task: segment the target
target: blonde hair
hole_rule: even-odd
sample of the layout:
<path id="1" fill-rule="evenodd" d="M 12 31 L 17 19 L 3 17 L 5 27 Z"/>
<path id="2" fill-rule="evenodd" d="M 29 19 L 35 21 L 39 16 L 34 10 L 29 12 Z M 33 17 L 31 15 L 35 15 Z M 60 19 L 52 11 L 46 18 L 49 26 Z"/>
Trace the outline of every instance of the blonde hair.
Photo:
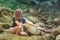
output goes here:
<path id="1" fill-rule="evenodd" d="M 22 9 L 16 9 L 15 12 L 21 12 L 22 14 Z"/>
<path id="2" fill-rule="evenodd" d="M 13 16 L 14 18 L 16 13 L 19 14 L 20 13 L 21 15 L 22 13 L 22 9 L 17 9 L 14 11 L 14 15 Z M 20 12 L 18 13 L 16 12 Z"/>

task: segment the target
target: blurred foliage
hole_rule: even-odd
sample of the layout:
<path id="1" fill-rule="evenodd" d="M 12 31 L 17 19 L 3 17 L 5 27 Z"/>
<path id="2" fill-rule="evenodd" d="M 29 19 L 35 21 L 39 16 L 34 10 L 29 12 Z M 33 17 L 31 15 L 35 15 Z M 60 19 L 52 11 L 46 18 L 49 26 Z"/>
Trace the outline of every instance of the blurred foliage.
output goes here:
<path id="1" fill-rule="evenodd" d="M 29 7 L 35 6 L 40 7 L 41 5 L 44 6 L 44 5 L 51 6 L 58 4 L 59 4 L 58 1 L 60 0 L 0 0 L 0 7 L 5 7 L 13 9 L 20 8 L 24 9 Z M 37 5 L 38 5 L 39 6 L 37 6 Z M 34 8 L 35 7 L 33 7 L 33 8 Z"/>
<path id="2" fill-rule="evenodd" d="M 15 10 L 15 9 L 19 8 L 24 9 L 22 10 L 29 9 L 30 8 L 39 10 L 40 8 L 41 12 L 37 14 L 36 12 L 37 16 L 38 15 L 43 12 L 46 13 L 48 13 L 52 15 L 52 14 L 56 13 L 57 10 L 60 10 L 60 6 L 59 3 L 60 5 L 60 0 L 0 0 L 0 9 L 3 8 L 7 8 Z"/>

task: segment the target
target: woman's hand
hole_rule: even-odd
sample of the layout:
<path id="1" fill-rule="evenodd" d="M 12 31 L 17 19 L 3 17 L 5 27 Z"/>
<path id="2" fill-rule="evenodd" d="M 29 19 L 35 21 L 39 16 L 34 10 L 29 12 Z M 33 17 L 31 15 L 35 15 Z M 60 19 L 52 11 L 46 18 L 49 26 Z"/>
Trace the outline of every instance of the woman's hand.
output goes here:
<path id="1" fill-rule="evenodd" d="M 24 26 L 24 24 L 21 24 L 21 26 Z"/>

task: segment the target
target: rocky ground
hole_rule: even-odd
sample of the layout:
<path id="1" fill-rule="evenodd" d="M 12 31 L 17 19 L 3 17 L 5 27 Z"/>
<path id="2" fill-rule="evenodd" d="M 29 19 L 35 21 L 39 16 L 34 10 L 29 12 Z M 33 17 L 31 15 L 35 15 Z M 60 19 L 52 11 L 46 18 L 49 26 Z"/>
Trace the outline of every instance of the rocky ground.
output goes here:
<path id="1" fill-rule="evenodd" d="M 5 32 L 4 33 L 0 33 L 0 40 L 41 40 L 41 36 L 21 36 L 13 34 L 12 34 Z"/>
<path id="2" fill-rule="evenodd" d="M 31 26 L 29 27 L 28 27 L 29 31 L 35 35 L 27 36 L 22 36 L 9 33 L 8 29 L 9 29 L 12 24 L 12 20 L 13 12 L 10 11 L 12 10 L 6 9 L 1 9 L 0 12 L 1 12 L 0 15 L 0 40 L 60 40 L 59 38 L 60 38 L 59 34 L 60 36 L 60 20 L 59 16 L 57 17 L 56 18 L 54 14 L 54 17 L 50 17 L 44 14 L 41 14 L 40 17 L 34 16 L 30 14 L 27 13 L 22 15 L 24 16 L 27 21 L 28 18 L 28 20 L 32 22 L 37 26 L 35 27 L 30 27 L 32 26 L 30 25 L 25 24 L 25 26 Z M 26 18 L 27 18 L 27 19 L 26 19 Z"/>

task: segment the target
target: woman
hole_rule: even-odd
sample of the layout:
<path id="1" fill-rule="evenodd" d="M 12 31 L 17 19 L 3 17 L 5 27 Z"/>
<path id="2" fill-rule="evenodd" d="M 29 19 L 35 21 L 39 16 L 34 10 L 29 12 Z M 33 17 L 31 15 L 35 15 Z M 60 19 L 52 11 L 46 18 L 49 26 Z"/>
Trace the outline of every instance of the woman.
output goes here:
<path id="1" fill-rule="evenodd" d="M 19 34 L 22 35 L 27 35 L 27 33 L 26 32 L 22 32 L 21 34 L 21 29 L 24 30 L 22 28 L 24 27 L 24 23 L 27 23 L 34 26 L 34 24 L 33 23 L 28 21 L 23 18 L 22 17 L 22 10 L 20 9 L 16 9 L 14 13 L 13 23 L 12 28 L 9 29 L 11 33 L 19 35 Z"/>

